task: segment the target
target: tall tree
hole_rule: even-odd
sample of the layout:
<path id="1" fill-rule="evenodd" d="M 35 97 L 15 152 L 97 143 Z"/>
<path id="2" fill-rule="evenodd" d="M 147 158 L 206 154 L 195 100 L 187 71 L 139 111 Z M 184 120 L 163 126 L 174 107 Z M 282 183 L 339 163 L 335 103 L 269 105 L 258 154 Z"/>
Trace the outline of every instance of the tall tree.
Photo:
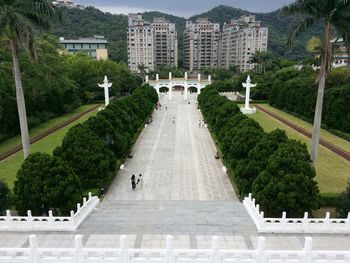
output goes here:
<path id="1" fill-rule="evenodd" d="M 323 103 L 324 93 L 327 75 L 328 75 L 331 69 L 332 61 L 332 39 L 342 37 L 346 46 L 350 50 L 350 0 L 298 0 L 291 4 L 286 6 L 281 9 L 281 15 L 286 16 L 296 16 L 302 19 L 294 27 L 289 36 L 288 41 L 289 47 L 292 47 L 295 40 L 301 33 L 318 23 L 323 23 L 324 29 L 323 43 L 321 49 L 321 67 L 316 82 L 318 86 L 317 102 L 316 103 L 313 128 L 312 143 L 311 158 L 314 166 L 316 165 L 319 145 Z"/>
<path id="2" fill-rule="evenodd" d="M 25 102 L 20 70 L 19 55 L 20 46 L 28 49 L 33 59 L 36 59 L 34 32 L 34 28 L 37 27 L 45 29 L 49 28 L 50 23 L 60 17 L 60 14 L 57 8 L 49 0 L 0 0 L 0 36 L 5 38 L 9 42 L 11 50 L 13 63 L 13 73 L 15 80 L 17 104 L 23 148 L 24 158 L 26 158 L 30 153 L 30 142 L 28 128 Z"/>

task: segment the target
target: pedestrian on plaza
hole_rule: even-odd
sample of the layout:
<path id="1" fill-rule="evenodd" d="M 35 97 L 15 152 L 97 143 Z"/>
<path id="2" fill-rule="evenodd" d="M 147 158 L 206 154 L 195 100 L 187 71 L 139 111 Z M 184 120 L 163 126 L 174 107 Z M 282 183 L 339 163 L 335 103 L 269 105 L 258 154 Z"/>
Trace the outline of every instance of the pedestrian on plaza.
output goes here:
<path id="1" fill-rule="evenodd" d="M 200 119 L 199 122 L 199 128 L 201 128 L 202 124 Z"/>
<path id="2" fill-rule="evenodd" d="M 142 190 L 143 189 L 143 185 L 144 181 L 143 182 L 142 174 L 139 174 L 138 181 L 137 180 L 137 185 L 139 185 L 139 189 Z"/>
<path id="3" fill-rule="evenodd" d="M 175 124 L 175 117 L 173 117 L 172 120 L 173 124 Z"/>
<path id="4" fill-rule="evenodd" d="M 134 174 L 133 174 L 131 178 L 132 191 L 133 190 L 134 191 L 136 187 L 136 181 L 135 183 L 136 178 Z"/>
<path id="5" fill-rule="evenodd" d="M 167 106 L 165 106 L 166 111 L 167 110 Z"/>

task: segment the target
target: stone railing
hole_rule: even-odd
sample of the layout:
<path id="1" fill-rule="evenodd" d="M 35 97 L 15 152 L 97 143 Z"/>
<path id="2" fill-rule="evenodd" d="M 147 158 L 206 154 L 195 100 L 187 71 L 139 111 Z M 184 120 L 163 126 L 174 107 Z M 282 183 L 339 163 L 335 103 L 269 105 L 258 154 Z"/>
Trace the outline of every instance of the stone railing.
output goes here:
<path id="1" fill-rule="evenodd" d="M 243 204 L 246 210 L 255 224 L 259 233 L 350 233 L 350 212 L 347 218 L 339 219 L 334 218 L 330 218 L 330 214 L 331 213 L 327 212 L 325 218 L 309 218 L 306 211 L 303 218 L 287 218 L 286 212 L 283 212 L 281 218 L 264 218 L 264 212 L 260 210 L 260 206 L 257 204 L 255 204 L 255 200 L 250 193 L 249 196 L 243 200 Z"/>
<path id="2" fill-rule="evenodd" d="M 258 241 L 257 248 L 253 250 L 232 250 L 220 249 L 219 239 L 216 235 L 212 239 L 212 244 L 211 249 L 177 249 L 173 247 L 173 236 L 167 236 L 165 248 L 147 249 L 129 249 L 126 235 L 120 237 L 120 248 L 83 248 L 83 235 L 75 235 L 74 247 L 68 248 L 39 248 L 37 238 L 34 234 L 29 237 L 29 247 L 25 248 L 0 248 L 0 263 L 19 262 L 42 263 L 54 263 L 58 262 L 71 263 L 105 263 L 109 262 L 128 263 L 132 262 L 145 263 L 239 263 L 267 263 L 271 262 L 276 263 L 322 263 L 327 262 L 348 263 L 350 258 L 350 251 L 326 251 L 312 250 L 312 237 L 306 237 L 305 240 L 304 248 L 300 250 L 266 250 L 266 241 L 264 237 L 259 237 Z"/>
<path id="3" fill-rule="evenodd" d="M 84 196 L 83 201 L 83 206 L 79 202 L 77 205 L 77 212 L 71 211 L 70 216 L 63 217 L 59 217 L 53 216 L 52 211 L 49 211 L 49 216 L 32 216 L 30 209 L 27 213 L 27 216 L 12 216 L 10 211 L 6 211 L 6 216 L 0 216 L 0 231 L 75 231 L 85 219 L 95 208 L 99 204 L 100 200 L 97 196 L 92 196 L 90 192 L 87 200 Z"/>

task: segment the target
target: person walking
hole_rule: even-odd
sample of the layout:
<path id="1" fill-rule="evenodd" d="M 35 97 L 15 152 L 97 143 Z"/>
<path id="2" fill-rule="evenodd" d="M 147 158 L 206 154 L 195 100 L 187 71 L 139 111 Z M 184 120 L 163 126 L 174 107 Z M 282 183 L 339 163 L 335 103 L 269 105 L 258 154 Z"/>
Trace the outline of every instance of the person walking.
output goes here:
<path id="1" fill-rule="evenodd" d="M 131 178 L 132 191 L 133 190 L 134 191 L 136 187 L 136 178 L 134 174 L 133 174 Z"/>
<path id="2" fill-rule="evenodd" d="M 175 117 L 173 117 L 172 120 L 173 124 L 175 124 Z"/>
<path id="3" fill-rule="evenodd" d="M 143 188 L 143 186 L 144 180 L 143 182 L 142 174 L 139 174 L 138 181 L 137 180 L 137 185 L 138 185 L 140 190 L 144 189 Z"/>

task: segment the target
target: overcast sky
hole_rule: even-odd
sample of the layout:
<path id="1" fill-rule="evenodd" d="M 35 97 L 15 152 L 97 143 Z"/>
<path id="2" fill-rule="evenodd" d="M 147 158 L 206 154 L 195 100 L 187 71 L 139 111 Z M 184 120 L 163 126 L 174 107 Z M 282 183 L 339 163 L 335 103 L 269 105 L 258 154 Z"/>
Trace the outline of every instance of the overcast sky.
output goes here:
<path id="1" fill-rule="evenodd" d="M 104 11 L 118 14 L 119 13 L 126 14 L 130 12 L 159 11 L 188 18 L 193 15 L 207 11 L 218 5 L 226 5 L 254 12 L 267 12 L 276 10 L 286 4 L 293 2 L 293 0 L 75 0 L 75 2 L 86 6 L 92 5 Z"/>

